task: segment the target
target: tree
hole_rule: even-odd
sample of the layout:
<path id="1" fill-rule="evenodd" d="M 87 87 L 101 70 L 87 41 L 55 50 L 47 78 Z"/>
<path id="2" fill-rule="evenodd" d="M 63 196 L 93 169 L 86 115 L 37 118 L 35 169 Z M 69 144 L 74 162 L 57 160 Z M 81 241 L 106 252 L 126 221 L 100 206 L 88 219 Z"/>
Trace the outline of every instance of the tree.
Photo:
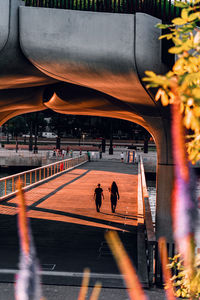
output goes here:
<path id="1" fill-rule="evenodd" d="M 186 2 L 176 2 L 176 6 L 182 8 L 181 16 L 172 20 L 172 24 L 167 25 L 163 24 L 158 24 L 159 29 L 169 29 L 170 33 L 161 36 L 160 39 L 165 38 L 173 40 L 174 46 L 168 50 L 170 53 L 178 55 L 178 57 L 171 71 L 168 72 L 165 76 L 157 75 L 151 71 L 146 71 L 147 77 L 142 80 L 150 82 L 146 87 L 160 87 L 155 98 L 158 102 L 159 98 L 164 106 L 177 103 L 182 116 L 183 123 L 186 129 L 190 131 L 186 137 L 187 143 L 187 150 L 189 155 L 189 159 L 194 163 L 200 159 L 200 80 L 200 31 L 197 25 L 200 19 L 200 0 L 197 0 L 190 4 Z"/>
<path id="2" fill-rule="evenodd" d="M 192 173 L 192 169 L 189 161 L 196 163 L 200 158 L 200 30 L 197 26 L 200 19 L 200 0 L 186 2 L 177 2 L 174 4 L 182 9 L 181 16 L 172 20 L 172 24 L 159 24 L 158 27 L 162 29 L 169 29 L 170 32 L 159 38 L 166 38 L 173 41 L 174 45 L 168 52 L 177 55 L 177 59 L 172 69 L 165 76 L 161 75 L 157 75 L 153 72 L 149 71 L 146 72 L 147 77 L 142 80 L 149 82 L 147 88 L 159 88 L 155 97 L 156 101 L 160 100 L 164 106 L 171 104 L 171 113 L 172 117 L 171 126 L 174 165 L 174 188 L 172 201 L 173 207 L 173 228 L 176 245 L 184 261 L 184 267 L 186 268 L 187 276 L 190 287 L 190 299 L 196 299 L 196 294 L 199 294 L 198 286 L 200 285 L 200 279 L 197 273 L 194 256 L 195 231 L 197 211 L 197 204 L 195 192 L 195 178 Z"/>
<path id="3" fill-rule="evenodd" d="M 24 133 L 24 129 L 26 128 L 26 123 L 24 119 L 24 117 L 20 116 L 18 116 L 13 118 L 7 122 L 7 132 L 11 134 L 13 138 L 14 137 L 17 137 L 23 133 Z"/>

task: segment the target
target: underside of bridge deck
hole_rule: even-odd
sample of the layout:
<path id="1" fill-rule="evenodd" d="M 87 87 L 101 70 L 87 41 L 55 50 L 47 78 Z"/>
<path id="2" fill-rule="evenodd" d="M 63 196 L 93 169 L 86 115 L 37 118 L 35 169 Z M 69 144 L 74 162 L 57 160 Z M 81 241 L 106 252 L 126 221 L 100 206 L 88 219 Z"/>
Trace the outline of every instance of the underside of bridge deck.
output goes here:
<path id="1" fill-rule="evenodd" d="M 2 124 L 13 116 L 29 112 L 42 110 L 49 108 L 60 113 L 99 116 L 123 119 L 138 123 L 150 132 L 156 143 L 158 154 L 157 179 L 157 234 L 166 236 L 170 239 L 172 235 L 170 230 L 171 224 L 170 199 L 172 183 L 172 171 L 171 142 L 169 127 L 170 121 L 168 109 L 161 107 L 160 103 L 156 103 L 153 96 L 144 86 L 141 80 L 145 70 L 152 70 L 158 72 L 164 72 L 166 67 L 161 63 L 161 45 L 158 39 L 160 32 L 154 25 L 160 21 L 153 17 L 143 13 L 131 14 L 119 14 L 64 10 L 45 8 L 25 7 L 22 0 L 5 0 L 0 3 L 0 29 L 2 33 L 0 40 L 0 123 Z M 52 91 L 52 96 L 47 102 L 43 101 L 43 94 L 48 89 Z"/>

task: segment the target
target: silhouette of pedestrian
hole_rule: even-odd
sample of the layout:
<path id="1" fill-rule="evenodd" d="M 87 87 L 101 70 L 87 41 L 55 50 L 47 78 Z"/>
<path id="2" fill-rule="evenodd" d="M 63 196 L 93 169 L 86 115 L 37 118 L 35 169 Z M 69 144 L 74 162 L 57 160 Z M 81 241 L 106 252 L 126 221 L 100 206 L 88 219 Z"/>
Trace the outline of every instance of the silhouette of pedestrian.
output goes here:
<path id="1" fill-rule="evenodd" d="M 97 187 L 94 192 L 94 197 L 96 205 L 96 208 L 97 212 L 100 212 L 100 208 L 102 203 L 102 197 L 104 200 L 103 190 L 100 185 L 99 183 L 97 186 Z"/>
<path id="2" fill-rule="evenodd" d="M 87 150 L 88 159 L 89 163 L 91 159 L 90 158 L 90 151 Z"/>
<path id="3" fill-rule="evenodd" d="M 121 162 L 124 162 L 124 153 L 122 151 L 120 155 L 121 159 Z"/>
<path id="4" fill-rule="evenodd" d="M 110 194 L 111 206 L 111 210 L 114 214 L 116 207 L 117 203 L 117 199 L 118 201 L 120 197 L 119 196 L 118 188 L 116 183 L 117 182 L 113 181 L 110 188 L 109 187 Z"/>

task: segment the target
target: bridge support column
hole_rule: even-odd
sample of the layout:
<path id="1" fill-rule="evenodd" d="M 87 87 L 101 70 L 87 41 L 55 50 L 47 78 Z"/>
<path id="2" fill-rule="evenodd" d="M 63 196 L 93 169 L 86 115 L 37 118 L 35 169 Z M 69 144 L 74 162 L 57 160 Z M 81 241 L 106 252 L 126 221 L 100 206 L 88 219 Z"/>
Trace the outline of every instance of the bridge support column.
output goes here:
<path id="1" fill-rule="evenodd" d="M 156 122 L 149 119 L 149 123 L 151 122 L 153 128 L 152 132 L 155 139 L 156 146 L 157 150 L 157 176 L 156 189 L 157 193 L 156 198 L 156 235 L 157 239 L 162 236 L 166 238 L 169 243 L 173 242 L 172 221 L 172 214 L 171 203 L 173 184 L 173 164 L 172 149 L 171 130 L 170 121 L 164 118 L 162 119 L 157 119 Z"/>

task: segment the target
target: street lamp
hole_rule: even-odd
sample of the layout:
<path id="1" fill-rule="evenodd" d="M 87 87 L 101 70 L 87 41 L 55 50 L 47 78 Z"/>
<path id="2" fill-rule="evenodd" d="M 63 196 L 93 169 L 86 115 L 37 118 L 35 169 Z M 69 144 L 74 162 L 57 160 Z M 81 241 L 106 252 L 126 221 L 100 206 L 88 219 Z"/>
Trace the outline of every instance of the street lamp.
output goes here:
<path id="1" fill-rule="evenodd" d="M 113 126 L 112 119 L 110 119 L 110 142 L 109 151 L 109 155 L 113 155 Z"/>
<path id="2" fill-rule="evenodd" d="M 82 134 L 83 144 L 84 145 L 85 134 Z"/>

